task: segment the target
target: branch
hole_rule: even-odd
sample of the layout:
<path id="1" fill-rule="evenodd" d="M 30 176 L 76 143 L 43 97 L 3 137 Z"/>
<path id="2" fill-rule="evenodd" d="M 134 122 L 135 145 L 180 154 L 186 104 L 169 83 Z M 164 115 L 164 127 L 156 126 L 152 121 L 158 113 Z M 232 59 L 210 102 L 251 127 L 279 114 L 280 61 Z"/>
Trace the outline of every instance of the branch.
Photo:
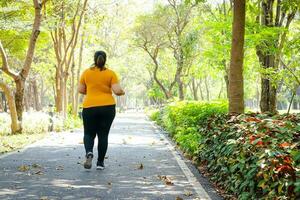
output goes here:
<path id="1" fill-rule="evenodd" d="M 280 19 L 281 5 L 281 0 L 277 0 L 276 15 L 275 22 L 275 26 L 277 26 L 278 27 L 280 23 Z"/>
<path id="2" fill-rule="evenodd" d="M 28 76 L 32 61 L 33 60 L 34 52 L 38 36 L 39 36 L 40 32 L 39 27 L 40 29 L 41 20 L 42 16 L 41 12 L 42 8 L 41 4 L 39 4 L 38 0 L 33 0 L 35 10 L 35 14 L 34 23 L 32 28 L 32 32 L 31 34 L 27 52 L 24 64 L 22 69 L 19 75 L 22 79 L 26 79 L 27 75 Z"/>
<path id="3" fill-rule="evenodd" d="M 2 68 L 1 68 L 7 75 L 11 77 L 15 80 L 18 78 L 17 74 L 13 73 L 9 68 L 7 56 L 0 40 L 0 51 L 2 59 Z"/>
<path id="4" fill-rule="evenodd" d="M 43 0 L 41 3 L 42 7 L 43 6 L 49 1 L 47 0 Z"/>
<path id="5" fill-rule="evenodd" d="M 300 86 L 300 80 L 297 76 L 293 71 L 294 70 L 292 70 L 287 66 L 289 65 L 286 65 L 283 61 L 281 57 L 280 60 L 284 68 L 285 68 L 293 75 L 296 80 L 296 81 Z"/>
<path id="6" fill-rule="evenodd" d="M 71 61 L 71 57 L 73 56 L 75 48 L 77 44 L 79 32 L 82 22 L 82 21 L 84 17 L 85 11 L 87 5 L 87 1 L 89 0 L 85 0 L 84 3 L 82 11 L 80 15 L 79 21 L 76 28 L 75 27 L 76 31 L 75 29 L 75 35 L 74 42 L 71 49 L 72 49 L 70 55 L 67 65 L 67 68 L 66 70 L 67 72 Z"/>

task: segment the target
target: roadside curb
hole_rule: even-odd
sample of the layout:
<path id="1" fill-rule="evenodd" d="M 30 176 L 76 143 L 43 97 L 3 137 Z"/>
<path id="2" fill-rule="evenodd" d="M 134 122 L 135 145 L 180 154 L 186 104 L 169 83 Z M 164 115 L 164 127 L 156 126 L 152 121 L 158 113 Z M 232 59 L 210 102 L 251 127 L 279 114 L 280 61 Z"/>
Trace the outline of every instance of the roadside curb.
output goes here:
<path id="1" fill-rule="evenodd" d="M 168 138 L 166 138 L 166 137 L 155 123 L 149 120 L 149 121 L 155 132 L 155 133 L 159 135 L 161 139 L 162 139 L 167 142 L 166 143 L 167 148 L 169 149 L 176 160 L 179 166 L 186 177 L 193 187 L 197 194 L 200 199 L 198 200 L 212 200 L 211 198 L 202 186 L 194 175 L 186 164 L 182 158 L 174 148 L 171 143 L 170 143 Z"/>

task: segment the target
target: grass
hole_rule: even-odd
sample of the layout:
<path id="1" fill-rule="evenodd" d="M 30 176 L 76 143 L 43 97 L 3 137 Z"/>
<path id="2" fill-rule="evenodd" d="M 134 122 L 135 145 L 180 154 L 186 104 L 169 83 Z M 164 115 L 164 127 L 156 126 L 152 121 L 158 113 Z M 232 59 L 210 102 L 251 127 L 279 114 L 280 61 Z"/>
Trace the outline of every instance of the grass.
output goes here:
<path id="1" fill-rule="evenodd" d="M 46 133 L 40 133 L 36 134 L 26 134 L 8 135 L 0 135 L 0 155 L 5 153 L 17 150 L 22 148 L 39 140 L 45 137 L 46 135 Z"/>

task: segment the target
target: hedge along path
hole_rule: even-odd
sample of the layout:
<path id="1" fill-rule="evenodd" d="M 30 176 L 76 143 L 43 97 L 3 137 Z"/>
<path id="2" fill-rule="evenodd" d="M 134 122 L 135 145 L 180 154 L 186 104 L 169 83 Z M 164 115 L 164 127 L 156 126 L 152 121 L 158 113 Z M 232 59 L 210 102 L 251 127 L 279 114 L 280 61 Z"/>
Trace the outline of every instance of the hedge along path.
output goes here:
<path id="1" fill-rule="evenodd" d="M 119 114 L 113 125 L 109 138 L 109 147 L 105 163 L 107 167 L 104 171 L 99 171 L 95 170 L 95 161 L 92 170 L 85 170 L 82 166 L 84 150 L 82 142 L 83 131 L 82 130 L 71 133 L 55 133 L 41 141 L 17 153 L 8 154 L 0 158 L 0 199 L 120 199 L 153 199 L 157 200 L 164 199 L 168 200 L 181 199 L 187 200 L 206 199 L 221 199 L 211 192 L 214 189 L 203 187 L 209 192 L 205 192 L 184 162 L 176 153 L 168 140 L 161 135 L 146 118 L 144 114 L 136 113 Z"/>

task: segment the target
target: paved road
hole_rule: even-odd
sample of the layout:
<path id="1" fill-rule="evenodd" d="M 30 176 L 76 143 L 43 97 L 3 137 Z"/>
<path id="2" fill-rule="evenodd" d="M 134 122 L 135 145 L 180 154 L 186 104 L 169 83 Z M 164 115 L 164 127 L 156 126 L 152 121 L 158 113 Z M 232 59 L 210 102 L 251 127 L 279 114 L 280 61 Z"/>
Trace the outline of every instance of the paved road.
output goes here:
<path id="1" fill-rule="evenodd" d="M 201 176 L 190 165 L 188 161 L 184 161 L 179 154 L 165 137 L 157 130 L 153 126 L 142 113 L 129 113 L 125 114 L 119 114 L 114 123 L 109 138 L 109 147 L 106 160 L 106 169 L 98 172 L 95 168 L 95 162 L 92 170 L 87 170 L 82 167 L 84 151 L 82 140 L 82 129 L 71 133 L 53 133 L 48 137 L 41 141 L 19 152 L 5 155 L 0 158 L 0 199 L 24 199 L 28 200 L 35 199 L 52 200 L 61 199 L 72 200 L 82 199 L 89 200 L 102 199 L 106 200 L 129 199 L 173 200 L 178 199 L 221 199 Z M 195 176 L 190 172 L 194 172 Z M 200 180 L 201 184 L 197 181 Z"/>

